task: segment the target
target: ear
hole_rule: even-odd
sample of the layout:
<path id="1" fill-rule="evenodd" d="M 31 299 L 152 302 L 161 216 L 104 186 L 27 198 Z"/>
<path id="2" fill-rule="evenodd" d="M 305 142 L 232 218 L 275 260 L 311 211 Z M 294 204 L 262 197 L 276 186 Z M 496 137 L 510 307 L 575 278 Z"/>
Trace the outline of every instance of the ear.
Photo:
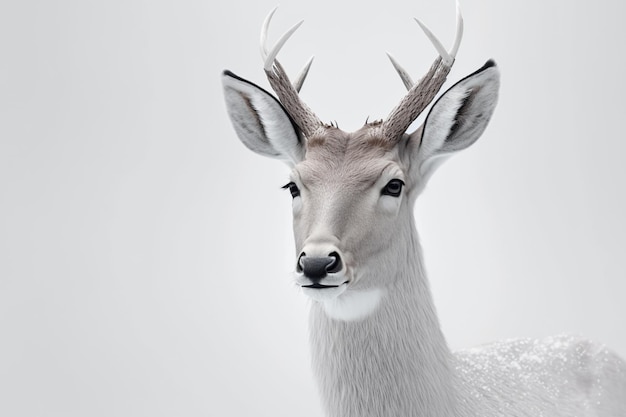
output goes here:
<path id="1" fill-rule="evenodd" d="M 417 167 L 422 181 L 428 178 L 447 157 L 470 146 L 479 138 L 485 129 L 492 115 L 497 102 L 499 86 L 499 71 L 494 61 L 489 60 L 483 67 L 461 80 L 445 92 L 433 105 L 422 127 L 412 134 L 409 139 L 417 148 L 417 152 L 413 153 L 411 165 Z"/>
<path id="2" fill-rule="evenodd" d="M 295 124 L 277 99 L 262 88 L 228 71 L 223 71 L 222 80 L 227 110 L 236 133 L 245 146 L 258 154 L 283 160 L 290 165 L 294 165 L 302 160 L 304 155 L 304 148 L 301 136 Z"/>

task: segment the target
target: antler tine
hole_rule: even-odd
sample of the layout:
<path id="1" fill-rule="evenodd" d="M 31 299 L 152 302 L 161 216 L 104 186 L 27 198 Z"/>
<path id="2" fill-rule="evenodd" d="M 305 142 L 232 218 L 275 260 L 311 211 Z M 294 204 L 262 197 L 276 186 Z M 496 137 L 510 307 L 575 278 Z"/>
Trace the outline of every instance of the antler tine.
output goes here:
<path id="1" fill-rule="evenodd" d="M 278 7 L 277 5 L 266 17 L 263 23 L 260 38 L 260 49 L 262 58 L 265 64 L 268 55 L 267 42 L 267 36 L 271 20 Z"/>
<path id="2" fill-rule="evenodd" d="M 453 59 L 439 40 L 430 30 L 425 24 L 415 17 L 414 19 L 418 24 L 429 39 L 443 60 L 446 65 L 452 65 Z"/>
<path id="3" fill-rule="evenodd" d="M 260 40 L 261 54 L 264 61 L 264 69 L 271 86 L 278 96 L 280 101 L 305 136 L 308 137 L 315 133 L 322 125 L 320 120 L 300 98 L 298 94 L 307 75 L 313 60 L 313 57 L 307 62 L 294 83 L 292 84 L 282 66 L 276 58 L 278 53 L 287 41 L 301 25 L 303 21 L 299 22 L 282 35 L 270 51 L 267 47 L 267 36 L 272 17 L 277 9 L 277 6 L 269 13 L 264 22 L 262 27 Z"/>
<path id="4" fill-rule="evenodd" d="M 460 2 L 457 0 L 456 3 L 456 15 L 457 19 L 456 34 L 454 43 L 449 53 L 452 58 L 455 59 L 460 45 L 463 34 L 464 28 L 464 23 L 462 15 L 460 6 Z"/>
<path id="5" fill-rule="evenodd" d="M 267 42 L 269 27 L 272 18 L 279 6 L 276 6 L 268 15 L 263 23 L 260 40 L 261 55 L 264 62 L 264 70 L 269 71 L 272 67 L 277 55 L 291 35 L 297 30 L 304 21 L 300 21 L 282 36 L 272 49 L 271 51 L 268 51 Z M 311 67 L 314 56 L 312 56 L 307 62 L 301 71 L 293 84 L 295 89 L 299 92 Z"/>
<path id="6" fill-rule="evenodd" d="M 264 68 L 266 71 L 270 71 L 272 68 L 273 63 L 274 63 L 279 52 L 287 41 L 297 29 L 301 26 L 304 21 L 302 20 L 296 24 L 287 31 L 283 35 L 277 42 L 270 52 L 267 55 L 265 59 Z"/>
<path id="7" fill-rule="evenodd" d="M 305 80 L 307 76 L 314 59 L 314 56 L 311 56 L 311 57 L 307 62 L 300 72 L 298 76 L 294 82 L 293 81 L 293 85 L 297 92 L 299 93 Z"/>
<path id="8" fill-rule="evenodd" d="M 410 78 L 405 70 L 390 56 L 392 63 L 409 91 L 407 94 L 390 114 L 382 126 L 384 136 L 391 140 L 398 140 L 410 125 L 432 101 L 444 83 L 453 64 L 460 45 L 463 31 L 463 21 L 457 0 L 457 16 L 455 42 L 448 52 L 433 33 L 420 20 L 415 19 L 419 25 L 438 51 L 439 56 L 424 77 L 416 84 L 409 84 Z"/>
<path id="9" fill-rule="evenodd" d="M 463 20 L 458 0 L 456 3 L 456 20 L 457 18 L 455 40 L 451 49 L 447 51 L 441 42 L 423 22 L 416 18 L 414 19 L 429 39 L 446 65 L 452 66 L 460 45 L 463 33 Z M 414 85 L 410 76 L 406 70 L 387 52 L 387 54 L 392 64 L 400 76 L 407 90 L 410 90 Z"/>
<path id="10" fill-rule="evenodd" d="M 398 73 L 404 84 L 408 91 L 413 87 L 414 83 L 410 75 L 398 62 L 388 51 L 386 53 L 392 64 Z"/>

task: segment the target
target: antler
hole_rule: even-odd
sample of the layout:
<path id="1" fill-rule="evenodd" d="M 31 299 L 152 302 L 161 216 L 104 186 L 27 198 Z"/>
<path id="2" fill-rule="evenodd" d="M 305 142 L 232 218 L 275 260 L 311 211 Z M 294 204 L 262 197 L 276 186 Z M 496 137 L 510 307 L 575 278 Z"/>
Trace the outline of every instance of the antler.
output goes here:
<path id="1" fill-rule="evenodd" d="M 286 42 L 291 36 L 300 26 L 304 22 L 301 21 L 288 30 L 277 42 L 270 51 L 267 47 L 267 34 L 271 20 L 278 7 L 275 7 L 268 15 L 265 20 L 262 28 L 260 41 L 261 47 L 261 54 L 264 61 L 264 69 L 271 86 L 278 96 L 280 101 L 288 113 L 301 130 L 305 137 L 310 137 L 319 129 L 323 126 L 322 122 L 307 105 L 303 102 L 298 94 L 305 80 L 313 60 L 313 56 L 307 62 L 293 84 L 290 81 L 284 69 L 276 59 L 277 54 Z"/>
<path id="2" fill-rule="evenodd" d="M 387 53 L 394 67 L 400 76 L 405 86 L 409 90 L 407 94 L 393 110 L 383 124 L 382 128 L 384 137 L 397 141 L 411 124 L 432 101 L 444 83 L 453 64 L 460 45 L 463 32 L 463 21 L 458 0 L 456 5 L 457 19 L 456 34 L 453 46 L 448 52 L 421 20 L 415 19 L 419 25 L 438 51 L 439 55 L 435 60 L 430 69 L 418 83 L 414 83 L 406 70 L 400 66 L 396 60 L 388 53 Z"/>

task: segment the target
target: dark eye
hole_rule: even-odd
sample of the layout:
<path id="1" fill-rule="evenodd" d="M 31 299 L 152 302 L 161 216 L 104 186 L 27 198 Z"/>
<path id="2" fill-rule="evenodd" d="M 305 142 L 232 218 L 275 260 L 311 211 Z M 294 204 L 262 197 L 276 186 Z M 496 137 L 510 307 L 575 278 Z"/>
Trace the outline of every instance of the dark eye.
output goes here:
<path id="1" fill-rule="evenodd" d="M 395 197 L 399 197 L 401 193 L 404 183 L 402 180 L 396 179 L 392 179 L 392 180 L 388 182 L 386 186 L 382 189 L 381 194 L 383 195 L 387 195 Z"/>
<path id="2" fill-rule="evenodd" d="M 300 196 L 300 191 L 296 184 L 293 182 L 289 182 L 289 183 L 281 187 L 284 189 L 289 189 L 290 192 L 293 198 Z"/>

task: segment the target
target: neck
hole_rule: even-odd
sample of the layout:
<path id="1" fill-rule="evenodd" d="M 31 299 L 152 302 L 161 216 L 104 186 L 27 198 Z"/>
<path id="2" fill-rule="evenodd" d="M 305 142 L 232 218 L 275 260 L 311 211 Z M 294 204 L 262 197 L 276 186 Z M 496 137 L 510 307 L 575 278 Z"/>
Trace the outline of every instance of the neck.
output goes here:
<path id="1" fill-rule="evenodd" d="M 422 264 L 417 235 L 413 228 L 408 244 L 404 246 L 406 258 L 400 261 L 407 267 L 397 272 L 395 279 L 386 287 L 375 311 L 360 320 L 345 321 L 332 318 L 320 303 L 313 303 L 311 311 L 310 336 L 313 364 L 328 417 L 353 417 L 422 416 L 438 417 L 454 415 L 456 393 L 451 363 L 451 355 L 440 328 Z"/>

